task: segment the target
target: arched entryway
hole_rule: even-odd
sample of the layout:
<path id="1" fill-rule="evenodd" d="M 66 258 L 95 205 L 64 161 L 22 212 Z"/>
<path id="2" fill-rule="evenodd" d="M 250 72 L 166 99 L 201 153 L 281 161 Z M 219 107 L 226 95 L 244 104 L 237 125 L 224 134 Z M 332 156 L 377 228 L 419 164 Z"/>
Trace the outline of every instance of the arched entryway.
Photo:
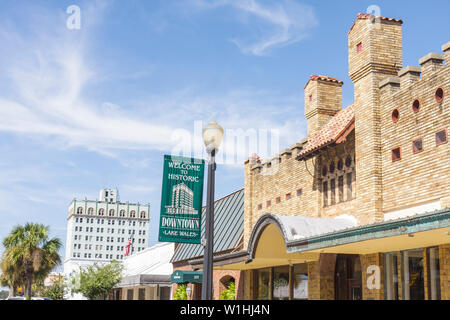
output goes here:
<path id="1" fill-rule="evenodd" d="M 223 277 L 222 277 L 219 282 L 219 291 L 220 299 L 224 299 L 227 297 L 234 296 L 235 298 L 236 294 L 235 287 L 235 282 L 236 282 L 234 277 L 227 275 Z M 224 291 L 228 291 L 228 294 L 224 295 Z M 235 291 L 232 293 L 231 295 L 231 291 Z"/>
<path id="2" fill-rule="evenodd" d="M 359 255 L 349 255 L 339 254 L 337 256 L 335 268 L 335 300 L 362 300 L 362 274 L 361 263 Z"/>

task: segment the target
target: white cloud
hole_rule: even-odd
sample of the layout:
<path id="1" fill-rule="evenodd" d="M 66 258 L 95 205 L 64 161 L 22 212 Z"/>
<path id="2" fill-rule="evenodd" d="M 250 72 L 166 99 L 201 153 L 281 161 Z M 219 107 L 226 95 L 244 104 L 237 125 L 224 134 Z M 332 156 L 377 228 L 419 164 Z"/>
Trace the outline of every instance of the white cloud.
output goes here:
<path id="1" fill-rule="evenodd" d="M 192 0 L 191 3 L 196 9 L 210 10 L 222 7 L 231 7 L 238 11 L 241 15 L 241 22 L 253 28 L 252 40 L 232 39 L 230 40 L 239 47 L 243 53 L 260 56 L 268 54 L 271 49 L 286 46 L 301 41 L 309 35 L 310 30 L 318 25 L 318 20 L 312 7 L 293 0 L 266 1 L 254 0 Z"/>
<path id="2" fill-rule="evenodd" d="M 206 122 L 215 118 L 225 129 L 274 129 L 280 131 L 280 148 L 299 140 L 303 132 L 304 121 L 301 116 L 295 117 L 285 115 L 300 114 L 301 102 L 300 95 L 286 97 L 276 92 L 269 92 L 251 88 L 243 88 L 218 95 L 201 92 L 199 88 L 187 88 L 162 95 L 152 94 L 144 101 L 135 101 L 134 105 L 125 107 L 109 99 L 94 102 L 86 92 L 95 85 L 104 80 L 96 68 L 96 60 L 89 53 L 89 46 L 95 36 L 93 29 L 79 35 L 49 24 L 36 29 L 34 34 L 18 34 L 6 41 L 8 33 L 0 32 L 0 41 L 5 44 L 5 52 L 16 52 L 12 55 L 0 52 L 0 65 L 6 72 L 0 78 L 11 85 L 11 91 L 0 91 L 0 131 L 24 135 L 45 144 L 51 144 L 53 148 L 81 147 L 116 159 L 126 166 L 147 167 L 147 161 L 139 159 L 124 159 L 123 151 L 146 150 L 170 152 L 177 142 L 172 139 L 176 129 L 182 128 L 192 134 L 195 121 L 201 120 Z M 298 9 L 303 7 L 288 0 L 270 7 L 255 1 L 239 1 L 223 0 L 209 3 L 215 6 L 230 5 L 274 24 L 289 34 L 289 39 L 278 44 L 285 44 L 297 38 L 291 34 L 296 23 L 291 11 L 287 13 L 288 4 Z M 255 51 L 261 53 L 273 46 L 257 45 L 261 47 Z M 86 10 L 84 20 L 94 20 L 85 17 L 93 10 Z M 249 155 L 240 153 L 241 158 Z M 196 145 L 202 147 L 201 140 Z M 206 5 L 204 1 L 198 3 Z"/>

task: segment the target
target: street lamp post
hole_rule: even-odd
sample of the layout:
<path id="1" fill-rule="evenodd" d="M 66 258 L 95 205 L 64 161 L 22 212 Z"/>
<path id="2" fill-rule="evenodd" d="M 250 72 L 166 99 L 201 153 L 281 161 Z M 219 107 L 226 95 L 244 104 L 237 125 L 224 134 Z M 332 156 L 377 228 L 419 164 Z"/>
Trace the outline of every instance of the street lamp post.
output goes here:
<path id="1" fill-rule="evenodd" d="M 203 130 L 203 138 L 209 158 L 208 169 L 207 199 L 206 208 L 205 231 L 204 256 L 203 261 L 202 299 L 203 300 L 212 300 L 213 282 L 213 261 L 214 229 L 214 195 L 215 173 L 216 168 L 215 157 L 223 138 L 223 128 L 214 121 L 211 121 Z"/>

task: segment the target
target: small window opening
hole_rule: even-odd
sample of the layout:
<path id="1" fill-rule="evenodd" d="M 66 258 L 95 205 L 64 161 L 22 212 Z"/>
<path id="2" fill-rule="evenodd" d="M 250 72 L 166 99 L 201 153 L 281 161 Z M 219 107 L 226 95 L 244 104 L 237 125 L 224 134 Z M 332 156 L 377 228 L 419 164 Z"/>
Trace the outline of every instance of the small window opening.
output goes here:
<path id="1" fill-rule="evenodd" d="M 413 141 L 413 153 L 415 154 L 420 152 L 423 151 L 423 141 L 422 139 L 418 139 L 418 140 Z"/>
<path id="2" fill-rule="evenodd" d="M 396 109 L 394 111 L 393 109 L 392 116 L 392 121 L 395 123 L 397 123 L 399 119 L 399 111 L 400 110 Z"/>
<path id="3" fill-rule="evenodd" d="M 360 53 L 361 52 L 363 48 L 362 43 L 359 43 L 357 46 L 357 52 Z"/>
<path id="4" fill-rule="evenodd" d="M 393 162 L 397 161 L 401 159 L 401 149 L 402 148 L 398 147 L 394 149 L 393 148 L 391 152 L 392 156 L 392 160 Z"/>
<path id="5" fill-rule="evenodd" d="M 418 113 L 420 108 L 420 101 L 416 99 L 413 103 L 413 104 L 412 108 L 414 113 Z"/>
<path id="6" fill-rule="evenodd" d="M 447 132 L 446 130 L 442 130 L 438 132 L 437 132 L 435 136 L 436 138 L 436 145 L 438 146 L 447 143 L 448 139 Z"/>

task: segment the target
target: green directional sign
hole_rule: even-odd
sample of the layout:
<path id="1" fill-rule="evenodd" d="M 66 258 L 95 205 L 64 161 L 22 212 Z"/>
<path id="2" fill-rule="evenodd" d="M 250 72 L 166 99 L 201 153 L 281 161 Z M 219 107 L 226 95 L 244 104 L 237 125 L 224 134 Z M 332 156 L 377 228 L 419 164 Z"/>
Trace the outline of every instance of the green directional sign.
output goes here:
<path id="1" fill-rule="evenodd" d="M 159 241 L 164 242 L 190 243 L 201 244 L 201 224 L 204 172 L 205 161 L 198 159 L 164 155 L 164 164 L 159 233 Z"/>

